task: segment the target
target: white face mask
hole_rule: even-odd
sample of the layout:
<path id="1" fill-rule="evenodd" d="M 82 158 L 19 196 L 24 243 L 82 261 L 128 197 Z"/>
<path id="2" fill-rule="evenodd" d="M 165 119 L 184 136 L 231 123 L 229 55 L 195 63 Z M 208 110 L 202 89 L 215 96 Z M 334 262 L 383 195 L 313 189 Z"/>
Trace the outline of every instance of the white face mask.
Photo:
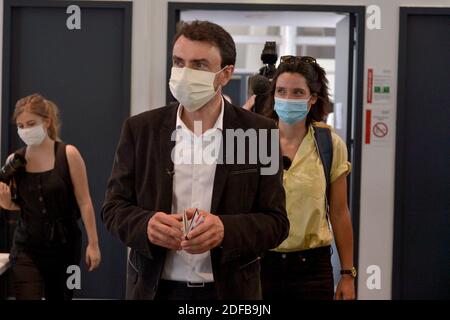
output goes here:
<path id="1" fill-rule="evenodd" d="M 40 145 L 46 137 L 47 135 L 46 129 L 45 131 L 43 124 L 39 124 L 41 125 L 36 125 L 30 128 L 22 129 L 24 128 L 18 128 L 18 134 L 25 144 L 29 146 L 36 145 Z"/>
<path id="2" fill-rule="evenodd" d="M 172 94 L 182 106 L 186 108 L 188 112 L 193 112 L 199 109 L 209 102 L 216 94 L 218 92 L 214 88 L 214 81 L 217 74 L 223 71 L 226 67 L 217 72 L 217 73 L 192 69 L 184 67 L 182 68 L 172 67 L 169 85 Z"/>

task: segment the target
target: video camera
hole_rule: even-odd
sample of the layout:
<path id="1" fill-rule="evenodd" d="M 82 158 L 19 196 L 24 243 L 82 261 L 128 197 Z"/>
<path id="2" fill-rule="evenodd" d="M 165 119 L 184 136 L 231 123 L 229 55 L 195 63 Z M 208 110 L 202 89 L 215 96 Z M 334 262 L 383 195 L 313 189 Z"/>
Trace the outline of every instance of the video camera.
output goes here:
<path id="1" fill-rule="evenodd" d="M 278 55 L 276 49 L 276 42 L 267 41 L 265 44 L 264 48 L 261 55 L 261 59 L 264 65 L 259 71 L 259 74 L 269 79 L 273 79 L 276 70 L 275 63 L 276 63 L 278 59 Z"/>
<path id="2" fill-rule="evenodd" d="M 276 49 L 276 42 L 267 41 L 264 47 L 261 55 L 261 59 L 264 65 L 259 71 L 259 73 L 249 77 L 248 84 L 249 88 L 248 92 L 249 96 L 254 95 L 256 96 L 252 111 L 263 115 L 263 110 L 269 101 L 269 97 L 271 88 L 271 81 L 275 75 L 276 69 L 275 64 L 278 59 L 278 55 Z"/>
<path id="3" fill-rule="evenodd" d="M 16 172 L 21 168 L 25 167 L 26 163 L 26 162 L 25 158 L 21 155 L 15 153 L 5 164 L 0 170 L 0 182 L 7 183 L 9 183 Z"/>

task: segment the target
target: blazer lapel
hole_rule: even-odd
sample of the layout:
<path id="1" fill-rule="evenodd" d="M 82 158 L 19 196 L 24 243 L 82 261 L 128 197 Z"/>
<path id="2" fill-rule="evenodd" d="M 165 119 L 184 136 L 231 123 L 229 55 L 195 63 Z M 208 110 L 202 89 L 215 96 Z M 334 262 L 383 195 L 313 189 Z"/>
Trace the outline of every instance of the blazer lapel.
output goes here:
<path id="1" fill-rule="evenodd" d="M 224 109 L 223 123 L 222 140 L 221 155 L 222 163 L 218 163 L 216 166 L 213 189 L 212 197 L 211 208 L 210 212 L 214 214 L 219 214 L 217 212 L 226 182 L 228 174 L 230 168 L 230 164 L 226 165 L 226 129 L 237 129 L 239 123 L 233 106 L 225 100 Z"/>
<path id="2" fill-rule="evenodd" d="M 171 157 L 172 150 L 175 146 L 175 141 L 172 141 L 172 134 L 175 130 L 176 122 L 177 107 L 173 106 L 168 116 L 162 124 L 160 132 L 159 143 L 159 165 L 160 169 L 159 173 L 158 196 L 158 207 L 166 213 L 170 213 L 172 208 L 173 179 L 174 171 L 174 164 Z"/>

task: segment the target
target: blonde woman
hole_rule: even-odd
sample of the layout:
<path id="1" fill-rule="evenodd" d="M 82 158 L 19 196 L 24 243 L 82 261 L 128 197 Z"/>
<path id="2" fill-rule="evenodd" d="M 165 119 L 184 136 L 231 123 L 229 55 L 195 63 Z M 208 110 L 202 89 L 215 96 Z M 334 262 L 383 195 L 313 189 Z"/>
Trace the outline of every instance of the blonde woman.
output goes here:
<path id="1" fill-rule="evenodd" d="M 101 261 L 94 211 L 89 191 L 85 164 L 78 150 L 73 145 L 65 145 L 58 137 L 59 122 L 57 105 L 38 94 L 34 94 L 18 100 L 13 117 L 18 129 L 18 134 L 26 145 L 14 153 L 24 156 L 27 162 L 25 167 L 16 173 L 10 186 L 0 182 L 0 205 L 3 209 L 21 212 L 15 232 L 11 253 L 13 290 L 17 299 L 41 299 L 43 294 L 47 300 L 70 300 L 74 292 L 67 287 L 67 266 L 78 265 L 81 258 L 81 232 L 76 221 L 81 217 L 85 226 L 88 240 L 85 256 L 85 261 L 90 272 L 96 269 Z M 14 198 L 10 190 L 14 189 Z"/>

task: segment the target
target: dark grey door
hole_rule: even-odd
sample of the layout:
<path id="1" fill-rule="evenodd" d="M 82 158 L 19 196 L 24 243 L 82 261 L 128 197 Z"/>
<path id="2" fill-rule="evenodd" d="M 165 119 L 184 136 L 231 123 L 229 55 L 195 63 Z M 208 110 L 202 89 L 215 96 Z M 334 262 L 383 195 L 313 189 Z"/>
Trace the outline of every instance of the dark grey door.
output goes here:
<path id="1" fill-rule="evenodd" d="M 400 8 L 400 35 L 396 161 L 395 214 L 393 285 L 393 299 L 450 299 L 450 202 L 449 198 L 450 166 L 450 86 L 450 8 Z"/>
<path id="2" fill-rule="evenodd" d="M 34 1 L 5 1 L 5 10 L 3 87 L 2 144 L 2 161 L 12 151 L 21 146 L 14 125 L 7 125 L 16 101 L 21 97 L 38 92 L 52 100 L 60 107 L 62 122 L 61 138 L 67 143 L 75 145 L 80 151 L 85 160 L 88 172 L 91 195 L 95 208 L 103 261 L 99 270 L 92 273 L 86 271 L 83 260 L 81 289 L 76 293 L 76 297 L 85 298 L 123 298 L 125 290 L 126 248 L 106 232 L 100 218 L 100 210 L 112 164 L 115 149 L 123 120 L 129 115 L 130 105 L 131 2 L 80 2 Z M 68 4 L 78 4 L 81 10 L 81 29 L 69 30 L 65 21 L 71 16 L 66 11 Z"/>

